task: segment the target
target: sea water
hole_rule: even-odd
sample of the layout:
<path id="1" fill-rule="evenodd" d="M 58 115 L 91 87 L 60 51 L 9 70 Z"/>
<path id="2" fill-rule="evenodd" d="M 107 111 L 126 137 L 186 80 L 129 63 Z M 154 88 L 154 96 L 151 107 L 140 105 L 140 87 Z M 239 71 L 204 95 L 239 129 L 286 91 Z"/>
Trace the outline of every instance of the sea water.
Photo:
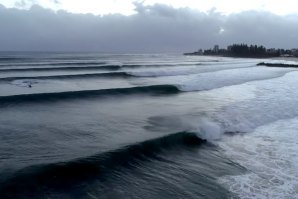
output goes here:
<path id="1" fill-rule="evenodd" d="M 298 147 L 297 133 L 298 125 L 298 71 L 294 68 L 273 68 L 256 65 L 262 61 L 285 62 L 281 60 L 270 60 L 196 56 L 185 56 L 177 54 L 110 54 L 88 53 L 6 53 L 2 52 L 0 56 L 0 198 L 212 198 L 298 198 L 298 161 L 297 157 Z"/>

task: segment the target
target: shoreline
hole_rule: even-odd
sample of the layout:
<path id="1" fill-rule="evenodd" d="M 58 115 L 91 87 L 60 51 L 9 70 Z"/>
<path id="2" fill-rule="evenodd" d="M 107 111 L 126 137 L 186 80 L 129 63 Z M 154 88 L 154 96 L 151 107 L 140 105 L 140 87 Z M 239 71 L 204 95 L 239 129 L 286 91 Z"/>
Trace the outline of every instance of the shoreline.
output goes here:
<path id="1" fill-rule="evenodd" d="M 226 55 L 209 55 L 199 54 L 187 53 L 183 53 L 183 55 L 188 56 L 207 56 L 222 57 L 239 58 L 244 58 L 261 59 L 278 59 L 291 60 L 289 59 L 296 61 L 298 61 L 298 57 L 287 57 L 277 56 L 279 57 L 275 56 L 234 56 L 230 55 L 232 56 Z"/>
<path id="2" fill-rule="evenodd" d="M 244 58 L 251 59 L 271 59 L 276 60 L 293 61 L 297 61 L 298 63 L 298 57 L 275 57 L 277 56 L 269 57 L 252 57 L 238 56 L 234 56 L 218 55 L 201 55 L 189 53 L 185 53 L 182 55 L 187 56 L 205 56 L 216 57 L 220 57 L 237 58 L 241 58 L 246 59 Z"/>

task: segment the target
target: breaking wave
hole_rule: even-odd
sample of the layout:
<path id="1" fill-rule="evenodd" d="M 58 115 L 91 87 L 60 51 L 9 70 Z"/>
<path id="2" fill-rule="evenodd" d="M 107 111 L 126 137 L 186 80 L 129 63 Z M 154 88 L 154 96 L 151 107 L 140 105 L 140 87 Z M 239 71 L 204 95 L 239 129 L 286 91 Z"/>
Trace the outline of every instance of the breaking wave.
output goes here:
<path id="1" fill-rule="evenodd" d="M 73 160 L 72 161 L 48 164 L 31 166 L 23 169 L 9 176 L 3 183 L 0 189 L 0 198 L 29 198 L 40 193 L 55 191 L 64 191 L 94 180 L 104 181 L 105 179 L 109 177 L 109 173 L 122 168 L 132 168 L 141 166 L 142 162 L 155 158 L 159 159 L 158 154 L 163 153 L 167 150 L 176 149 L 182 149 L 188 147 L 196 147 L 206 142 L 206 141 L 198 137 L 195 133 L 187 132 L 181 132 L 172 134 L 138 143 L 132 144 L 122 148 L 112 151 L 105 152 L 91 156 Z"/>

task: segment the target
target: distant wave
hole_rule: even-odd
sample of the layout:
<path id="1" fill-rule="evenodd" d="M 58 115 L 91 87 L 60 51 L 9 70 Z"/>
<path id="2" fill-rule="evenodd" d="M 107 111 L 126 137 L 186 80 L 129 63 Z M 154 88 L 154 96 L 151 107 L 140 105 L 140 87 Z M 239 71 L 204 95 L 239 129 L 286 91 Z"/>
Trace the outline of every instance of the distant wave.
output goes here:
<path id="1" fill-rule="evenodd" d="M 57 63 L 37 64 L 35 63 L 22 65 L 24 64 L 5 65 L 1 64 L 0 67 L 0 71 L 3 72 L 25 71 L 41 71 L 62 70 L 87 70 L 98 69 L 117 70 L 123 68 L 146 68 L 165 67 L 188 66 L 196 66 L 201 65 L 201 63 L 183 64 L 123 64 L 125 65 L 117 64 L 108 64 L 102 65 L 105 63 L 103 62 L 95 64 L 95 62 L 93 63 L 88 62 L 90 63 L 85 62 L 87 63 Z M 21 66 L 30 66 L 28 67 L 19 67 Z M 44 67 L 35 67 L 37 66 L 46 66 Z"/>
<path id="2" fill-rule="evenodd" d="M 140 87 L 122 88 L 106 89 L 96 90 L 89 90 L 73 91 L 46 93 L 25 94 L 19 95 L 4 96 L 0 97 L 0 105 L 5 105 L 13 103 L 31 102 L 44 101 L 53 101 L 65 99 L 74 99 L 79 98 L 94 97 L 102 95 L 116 95 L 139 94 L 145 93 L 152 94 L 175 94 L 180 92 L 176 86 L 172 85 L 155 85 L 151 86 L 144 86 Z"/>
<path id="3" fill-rule="evenodd" d="M 134 76 L 125 72 L 111 72 L 109 73 L 96 73 L 78 74 L 62 75 L 40 76 L 36 76 L 30 77 L 32 76 L 14 77 L 8 77 L 0 78 L 0 81 L 10 81 L 26 79 L 66 79 L 83 78 L 87 78 L 106 77 L 119 77 L 123 78 L 134 77 Z"/>
<path id="4" fill-rule="evenodd" d="M 152 64 L 148 63 L 140 64 L 134 63 L 136 64 L 128 64 L 130 63 L 124 64 L 113 64 L 106 62 L 91 62 L 85 61 L 87 62 L 46 62 L 40 63 L 36 62 L 28 63 L 23 63 L 19 62 L 15 63 L 1 63 L 0 66 L 43 66 L 54 66 L 73 65 L 117 65 L 129 67 L 140 67 L 145 66 L 143 67 L 150 66 L 156 66 L 154 67 L 163 66 L 179 66 L 184 65 L 182 66 L 193 65 L 200 65 L 204 62 L 200 61 L 201 62 L 186 63 L 156 63 Z"/>
<path id="5" fill-rule="evenodd" d="M 147 70 L 129 71 L 129 74 L 131 74 L 135 76 L 144 77 L 151 77 L 172 76 L 177 76 L 186 75 L 197 74 L 201 73 L 214 72 L 231 69 L 242 69 L 255 67 L 255 64 L 244 64 L 240 63 L 242 64 L 233 64 L 213 65 L 202 65 L 198 67 L 197 66 L 191 67 L 178 67 L 173 70 L 171 70 L 168 68 L 163 68 L 152 70 Z"/>
<path id="6" fill-rule="evenodd" d="M 259 66 L 275 67 L 291 68 L 298 68 L 298 64 L 297 62 L 289 61 L 286 62 L 285 60 L 283 63 L 276 61 L 274 62 L 263 62 L 256 64 Z"/>
<path id="7" fill-rule="evenodd" d="M 101 65 L 97 66 L 76 66 L 58 67 L 47 67 L 39 68 L 35 67 L 25 68 L 10 68 L 0 69 L 0 72 L 11 72 L 34 71 L 49 71 L 70 70 L 92 70 L 96 69 L 109 70 L 118 70 L 122 67 L 119 65 Z"/>
<path id="8" fill-rule="evenodd" d="M 186 147 L 196 147 L 206 142 L 206 141 L 198 137 L 195 133 L 187 132 L 178 132 L 180 133 L 171 134 L 166 136 L 137 143 L 112 151 L 110 151 L 87 157 L 65 162 L 41 165 L 37 165 L 25 168 L 13 174 L 4 181 L 0 189 L 0 198 L 25 198 L 55 191 L 63 191 L 74 188 L 76 186 L 83 185 L 93 180 L 104 180 L 105 178 L 109 178 L 109 174 L 117 169 L 126 168 L 133 168 L 138 166 L 141 162 L 156 158 L 158 158 L 158 154 L 165 152 L 164 150 L 178 149 L 182 149 Z"/>
<path id="9" fill-rule="evenodd" d="M 202 65 L 202 63 L 185 63 L 173 64 L 167 63 L 163 64 L 161 63 L 159 64 L 125 64 L 121 66 L 124 68 L 134 68 L 145 67 L 143 68 L 148 67 L 168 67 L 183 66 L 191 66 Z"/>
<path id="10" fill-rule="evenodd" d="M 36 63 L 33 65 L 37 66 L 48 65 L 52 66 L 67 65 L 100 65 L 107 64 L 107 62 L 105 62 L 99 61 L 101 62 L 93 61 L 88 61 L 84 62 L 62 62 L 46 63 Z"/>
<path id="11" fill-rule="evenodd" d="M 198 74 L 195 76 L 193 76 L 187 81 L 178 86 L 181 91 L 196 91 L 209 90 L 223 87 L 236 85 L 254 81 L 260 81 L 267 80 L 284 76 L 284 75 L 293 71 L 293 69 L 271 68 L 261 67 L 257 67 L 252 68 L 232 69 L 216 71 L 217 72 L 204 73 Z"/>
<path id="12" fill-rule="evenodd" d="M 36 63 L 37 62 L 29 63 L 15 63 L 1 64 L 0 66 L 52 66 L 69 65 L 99 65 L 107 64 L 107 62 L 97 62 L 93 61 L 89 62 L 88 61 L 84 62 L 52 62 Z M 21 58 L 16 59 L 14 58 L 10 59 L 7 59 L 7 61 L 18 60 Z M 1 61 L 1 57 L 0 59 Z"/>
<path id="13" fill-rule="evenodd" d="M 7 61 L 22 60 L 29 60 L 32 58 L 27 58 L 23 57 L 25 58 L 19 57 L 0 57 L 0 62 L 3 61 Z"/>

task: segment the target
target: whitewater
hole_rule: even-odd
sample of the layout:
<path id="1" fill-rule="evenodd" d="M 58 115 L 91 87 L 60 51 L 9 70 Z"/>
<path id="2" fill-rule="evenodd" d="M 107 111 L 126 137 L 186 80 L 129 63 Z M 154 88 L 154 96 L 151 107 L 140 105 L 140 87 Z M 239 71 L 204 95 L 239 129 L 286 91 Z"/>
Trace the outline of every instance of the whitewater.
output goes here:
<path id="1" fill-rule="evenodd" d="M 185 56 L 177 54 L 110 54 L 88 53 L 22 53 L 0 52 L 0 198 L 14 199 L 73 198 L 195 198 L 251 198 L 298 199 L 298 70 L 292 66 L 298 64 L 298 60 L 232 58 L 210 56 Z M 269 67 L 257 64 L 262 62 L 277 64 L 291 64 L 292 67 Z"/>

